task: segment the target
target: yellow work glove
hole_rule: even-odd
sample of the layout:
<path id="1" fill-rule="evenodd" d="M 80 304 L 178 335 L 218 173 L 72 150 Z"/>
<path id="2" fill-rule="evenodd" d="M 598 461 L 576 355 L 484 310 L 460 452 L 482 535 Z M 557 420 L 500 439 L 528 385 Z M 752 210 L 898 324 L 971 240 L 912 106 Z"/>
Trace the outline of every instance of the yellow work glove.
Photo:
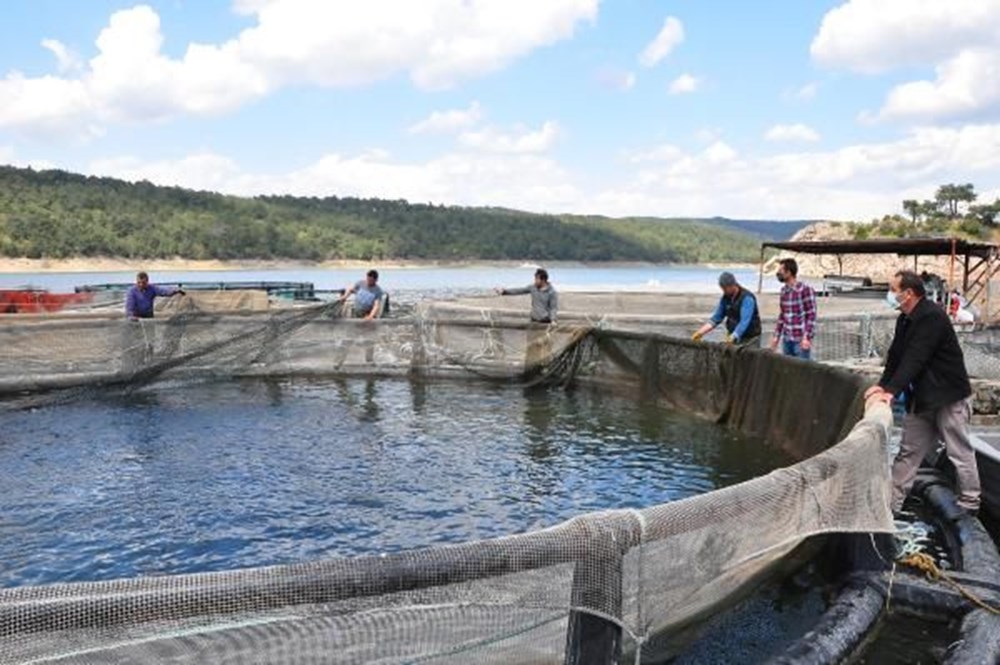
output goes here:
<path id="1" fill-rule="evenodd" d="M 725 343 L 728 345 L 732 345 L 735 343 L 735 339 L 733 335 L 729 334 L 728 333 L 725 337 Z"/>
<path id="2" fill-rule="evenodd" d="M 702 336 L 703 336 L 701 333 L 696 331 L 697 332 L 693 333 L 691 337 L 692 341 L 698 342 L 702 340 Z"/>

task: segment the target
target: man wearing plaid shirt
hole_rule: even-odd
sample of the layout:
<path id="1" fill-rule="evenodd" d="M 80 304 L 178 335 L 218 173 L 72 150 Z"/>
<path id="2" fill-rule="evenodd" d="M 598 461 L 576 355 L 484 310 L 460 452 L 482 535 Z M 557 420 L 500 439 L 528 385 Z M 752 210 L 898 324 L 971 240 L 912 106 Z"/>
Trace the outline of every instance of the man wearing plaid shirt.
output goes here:
<path id="1" fill-rule="evenodd" d="M 771 344 L 771 350 L 777 350 L 779 342 L 782 346 L 782 351 L 785 355 L 805 359 L 810 359 L 815 329 L 815 324 L 817 307 L 815 293 L 809 286 L 797 280 L 798 265 L 794 258 L 781 259 L 776 277 L 783 285 L 780 295 L 780 311 Z"/>

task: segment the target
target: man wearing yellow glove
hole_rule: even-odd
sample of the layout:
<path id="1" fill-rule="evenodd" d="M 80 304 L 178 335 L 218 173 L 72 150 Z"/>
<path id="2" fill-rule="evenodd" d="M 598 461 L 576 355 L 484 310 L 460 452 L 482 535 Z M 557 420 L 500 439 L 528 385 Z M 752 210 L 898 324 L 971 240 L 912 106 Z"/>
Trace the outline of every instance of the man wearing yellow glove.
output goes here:
<path id="1" fill-rule="evenodd" d="M 761 335 L 761 324 L 756 299 L 752 293 L 740 285 L 733 274 L 729 272 L 722 272 L 719 277 L 719 285 L 723 295 L 710 319 L 691 336 L 694 341 L 699 341 L 708 333 L 724 321 L 727 332 L 726 339 L 727 343 L 745 346 L 756 342 Z"/>

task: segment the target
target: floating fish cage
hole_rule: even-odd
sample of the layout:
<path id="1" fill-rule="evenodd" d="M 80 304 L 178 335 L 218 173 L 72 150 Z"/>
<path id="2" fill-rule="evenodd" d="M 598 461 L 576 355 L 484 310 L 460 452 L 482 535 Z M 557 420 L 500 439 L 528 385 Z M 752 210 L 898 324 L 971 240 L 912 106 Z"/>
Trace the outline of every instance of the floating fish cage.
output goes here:
<path id="1" fill-rule="evenodd" d="M 684 410 L 778 445 L 797 462 L 743 483 L 666 504 L 588 513 L 551 528 L 493 539 L 376 556 L 331 559 L 232 571 L 0 589 L 0 663 L 31 662 L 653 663 L 669 661 L 682 648 L 678 639 L 771 576 L 791 553 L 822 536 L 853 537 L 861 549 L 896 530 L 889 510 L 890 408 L 862 403 L 864 380 L 855 373 L 759 351 L 695 342 L 658 332 L 655 317 L 619 329 L 609 316 L 542 326 L 446 306 L 427 306 L 410 317 L 369 322 L 339 317 L 339 302 L 315 307 L 223 313 L 192 308 L 140 322 L 102 317 L 40 317 L 7 322 L 0 329 L 0 408 L 22 409 L 63 404 L 99 393 L 136 391 L 154 382 L 216 381 L 247 377 L 358 376 L 496 382 L 542 391 L 589 386 Z M 901 573 L 891 574 L 859 555 L 843 592 L 809 638 L 797 643 L 775 662 L 837 662 L 856 650 L 884 613 L 888 593 L 897 607 L 918 606 L 935 595 Z M 967 618 L 965 646 L 950 662 L 998 662 L 998 618 L 962 600 L 949 599 L 948 611 Z M 996 549 L 974 519 L 959 536 L 972 577 L 986 585 Z M 928 479 L 926 493 L 947 492 L 942 484 Z"/>

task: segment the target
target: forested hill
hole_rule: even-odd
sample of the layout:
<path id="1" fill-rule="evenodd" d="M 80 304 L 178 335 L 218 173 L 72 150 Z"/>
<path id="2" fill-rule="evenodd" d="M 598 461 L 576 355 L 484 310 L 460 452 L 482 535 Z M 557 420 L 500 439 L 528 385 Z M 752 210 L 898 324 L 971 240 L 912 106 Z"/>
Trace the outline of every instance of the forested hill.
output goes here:
<path id="1" fill-rule="evenodd" d="M 60 258 L 83 256 L 113 256 L 135 258 L 244 259 L 361 259 L 646 261 L 661 262 L 747 261 L 758 258 L 760 237 L 790 236 L 800 225 L 789 223 L 786 234 L 776 234 L 770 225 L 749 233 L 728 220 L 635 219 L 544 215 L 492 208 L 474 208 L 410 203 L 400 200 L 274 196 L 246 198 L 104 178 L 88 177 L 55 170 L 40 171 L 0 166 L 0 255 L 11 257 Z"/>

